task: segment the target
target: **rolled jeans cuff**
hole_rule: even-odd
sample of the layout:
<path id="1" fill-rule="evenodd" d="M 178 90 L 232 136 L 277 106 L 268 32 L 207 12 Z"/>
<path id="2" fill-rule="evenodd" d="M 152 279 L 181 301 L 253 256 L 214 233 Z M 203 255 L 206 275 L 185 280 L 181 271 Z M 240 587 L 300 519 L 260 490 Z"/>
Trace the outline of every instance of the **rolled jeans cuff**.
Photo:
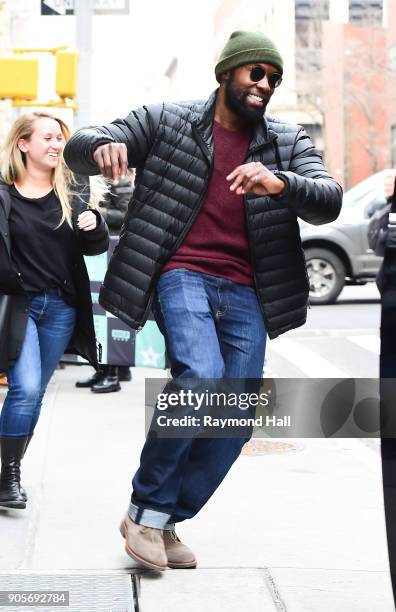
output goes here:
<path id="1" fill-rule="evenodd" d="M 173 531 L 175 528 L 175 524 L 168 521 L 172 515 L 151 509 L 142 508 L 136 505 L 132 502 L 130 502 L 128 513 L 129 516 L 135 523 L 157 529 Z"/>

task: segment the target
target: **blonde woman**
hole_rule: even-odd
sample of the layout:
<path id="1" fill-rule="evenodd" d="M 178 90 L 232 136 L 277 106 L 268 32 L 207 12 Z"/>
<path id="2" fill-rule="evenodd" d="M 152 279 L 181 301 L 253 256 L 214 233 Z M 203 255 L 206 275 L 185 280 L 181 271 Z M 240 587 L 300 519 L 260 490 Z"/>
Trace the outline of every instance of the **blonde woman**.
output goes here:
<path id="1" fill-rule="evenodd" d="M 104 220 L 95 208 L 94 196 L 87 181 L 80 183 L 63 162 L 62 152 L 70 134 L 67 126 L 62 120 L 47 113 L 31 113 L 19 117 L 12 126 L 3 148 L 0 190 L 0 370 L 6 372 L 9 388 L 0 416 L 1 473 L 0 480 L 0 506 L 11 508 L 26 508 L 26 494 L 20 483 L 20 465 L 37 423 L 45 390 L 61 356 L 66 351 L 84 356 L 94 367 L 98 367 L 89 282 L 83 255 L 95 255 L 106 251 L 108 247 L 108 231 Z M 99 187 L 95 196 L 101 196 Z"/>

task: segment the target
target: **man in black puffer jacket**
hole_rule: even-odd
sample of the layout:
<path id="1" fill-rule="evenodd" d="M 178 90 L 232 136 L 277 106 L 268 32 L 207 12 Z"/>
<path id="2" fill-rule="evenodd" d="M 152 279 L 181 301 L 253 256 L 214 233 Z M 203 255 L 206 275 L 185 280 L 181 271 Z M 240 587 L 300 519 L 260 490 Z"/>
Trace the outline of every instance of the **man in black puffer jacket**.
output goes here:
<path id="1" fill-rule="evenodd" d="M 126 174 L 127 167 L 136 167 L 135 191 L 116 251 L 109 266 L 99 298 L 102 306 L 137 330 L 144 324 L 152 306 L 165 339 L 173 377 L 177 379 L 259 379 L 262 373 L 266 340 L 305 324 L 309 289 L 297 218 L 317 225 L 335 220 L 340 212 L 343 190 L 328 174 L 319 155 L 301 126 L 286 124 L 263 113 L 282 77 L 283 61 L 272 41 L 259 32 L 233 32 L 214 70 L 220 86 L 206 102 L 167 103 L 143 107 L 108 125 L 78 131 L 65 147 L 65 160 L 76 173 L 101 174 L 115 180 Z M 146 439 L 140 466 L 133 480 L 133 491 L 129 512 L 122 525 L 128 554 L 151 568 L 196 566 L 194 554 L 177 538 L 173 524 L 195 515 L 211 496 L 241 451 L 244 438 Z"/>

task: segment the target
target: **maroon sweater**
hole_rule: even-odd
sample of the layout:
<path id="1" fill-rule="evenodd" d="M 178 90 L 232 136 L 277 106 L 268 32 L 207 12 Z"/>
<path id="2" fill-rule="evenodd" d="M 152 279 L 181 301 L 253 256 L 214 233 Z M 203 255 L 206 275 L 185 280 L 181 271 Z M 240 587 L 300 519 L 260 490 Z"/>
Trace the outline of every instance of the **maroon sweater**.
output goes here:
<path id="1" fill-rule="evenodd" d="M 191 228 L 180 247 L 164 266 L 163 272 L 179 268 L 183 268 L 228 279 L 237 283 L 253 287 L 253 279 L 247 235 L 243 196 L 230 192 L 230 182 L 226 180 L 226 176 L 245 160 L 252 133 L 245 131 L 232 131 L 225 128 L 215 121 L 213 130 L 214 144 L 214 166 L 205 201 Z"/>

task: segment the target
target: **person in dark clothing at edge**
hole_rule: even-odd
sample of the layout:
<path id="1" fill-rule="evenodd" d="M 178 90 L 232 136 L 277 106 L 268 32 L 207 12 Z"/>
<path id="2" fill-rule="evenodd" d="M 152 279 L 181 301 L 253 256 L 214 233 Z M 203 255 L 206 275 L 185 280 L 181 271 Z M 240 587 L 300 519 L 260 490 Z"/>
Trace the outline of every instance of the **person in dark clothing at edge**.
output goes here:
<path id="1" fill-rule="evenodd" d="M 329 176 L 318 153 L 301 126 L 284 123 L 265 114 L 267 104 L 282 79 L 283 60 L 273 42 L 261 32 L 236 31 L 229 38 L 214 70 L 219 86 L 207 101 L 156 104 L 141 108 L 105 126 L 79 130 L 65 147 L 65 160 L 72 169 L 83 174 L 100 173 L 115 180 L 126 174 L 128 167 L 136 167 L 135 191 L 116 252 L 111 261 L 99 296 L 101 305 L 136 329 L 141 329 L 152 307 L 165 340 L 173 378 L 206 379 L 261 379 L 267 334 L 272 338 L 305 323 L 309 289 L 297 218 L 316 224 L 331 222 L 339 215 L 342 199 L 342 188 Z M 196 567 L 195 554 L 177 537 L 174 524 L 193 517 L 213 494 L 242 450 L 247 438 L 212 438 L 164 439 L 147 437 L 142 451 L 140 465 L 133 479 L 133 491 L 129 510 L 121 526 L 128 555 L 154 569 Z"/>
<path id="2" fill-rule="evenodd" d="M 24 509 L 28 497 L 20 482 L 21 463 L 38 421 L 42 402 L 48 383 L 65 349 L 85 357 L 94 367 L 98 366 L 89 281 L 83 255 L 95 255 L 106 251 L 109 243 L 107 227 L 99 212 L 93 208 L 105 192 L 105 181 L 96 179 L 96 187 L 91 190 L 85 177 L 74 177 L 62 159 L 62 151 L 70 133 L 66 123 L 50 114 L 40 112 L 23 115 L 15 121 L 6 139 L 2 155 L 0 191 L 0 302 L 4 305 L 9 301 L 9 318 L 2 317 L 0 357 L 0 367 L 7 375 L 9 387 L 0 415 L 1 472 L 0 483 L 0 507 Z"/>
<path id="3" fill-rule="evenodd" d="M 111 235 L 118 235 L 122 225 L 133 191 L 133 175 L 129 174 L 125 179 L 119 181 L 116 185 L 112 185 L 107 197 L 100 203 L 100 210 L 107 224 Z M 129 365 L 112 365 L 101 364 L 91 377 L 85 380 L 76 382 L 76 388 L 90 388 L 93 393 L 106 393 L 119 391 L 121 388 L 120 382 L 126 382 L 131 381 L 132 377 Z"/>

